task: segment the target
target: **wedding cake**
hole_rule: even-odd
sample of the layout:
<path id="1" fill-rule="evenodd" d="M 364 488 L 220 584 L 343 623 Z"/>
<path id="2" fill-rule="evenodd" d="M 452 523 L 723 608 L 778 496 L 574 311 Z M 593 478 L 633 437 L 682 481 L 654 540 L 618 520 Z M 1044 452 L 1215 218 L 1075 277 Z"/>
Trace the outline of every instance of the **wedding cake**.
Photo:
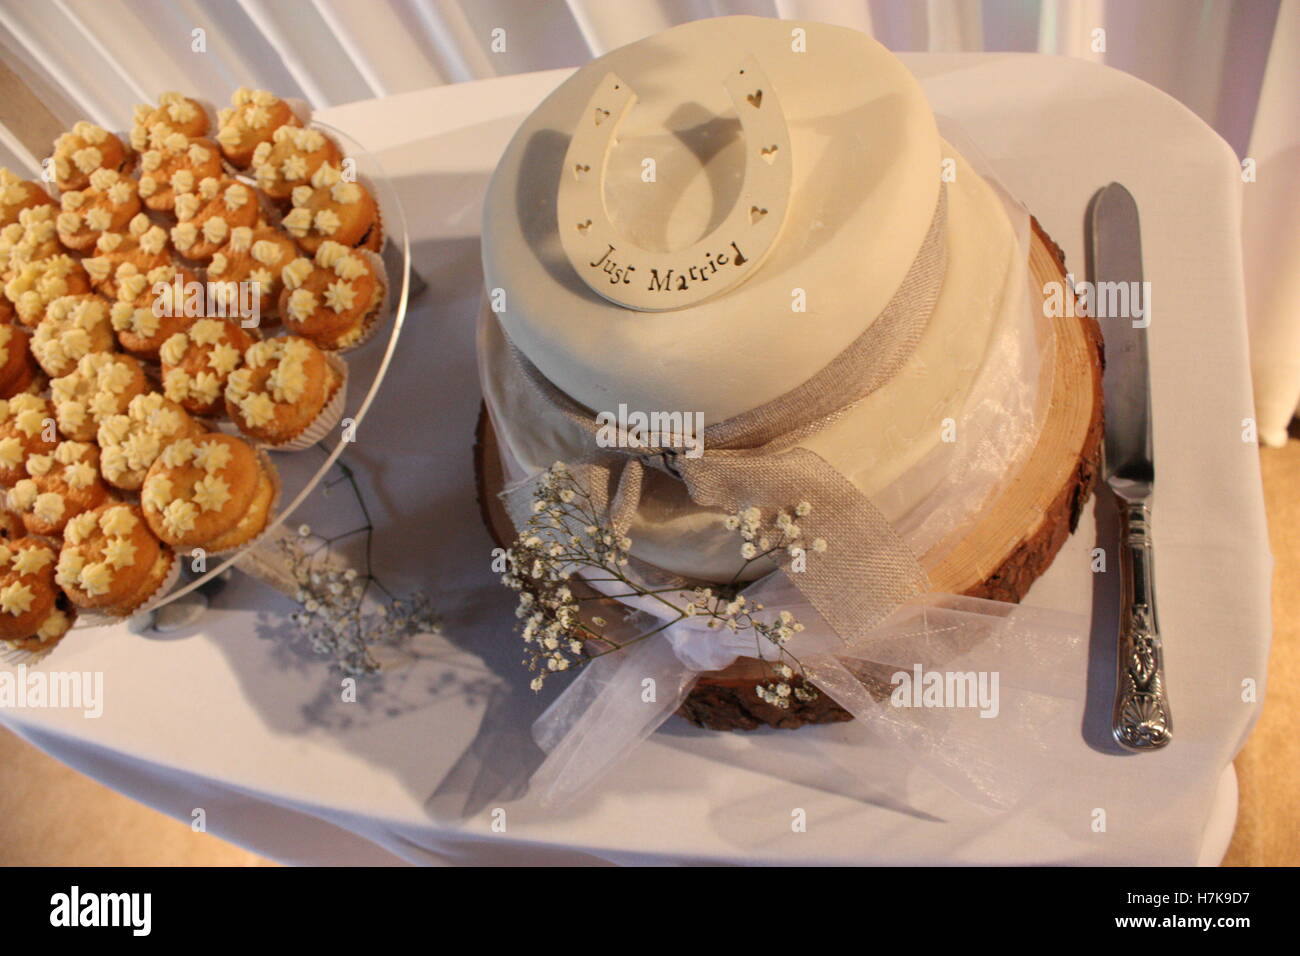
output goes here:
<path id="1" fill-rule="evenodd" d="M 687 23 L 611 52 L 574 72 L 523 121 L 496 168 L 484 201 L 482 254 L 485 285 L 479 332 L 480 370 L 499 482 L 487 496 L 527 487 L 556 461 L 583 467 L 594 497 L 626 537 L 633 565 L 673 583 L 742 584 L 788 564 L 788 554 L 752 561 L 736 535 L 737 511 L 755 506 L 766 515 L 807 504 L 807 524 L 829 541 L 833 569 L 808 596 L 842 635 L 867 628 L 907 593 L 934 587 L 1017 599 L 1065 538 L 1053 528 L 1032 571 L 1007 594 L 996 591 L 1003 565 L 1034 536 L 1049 506 L 1031 506 L 1009 544 L 964 564 L 958 586 L 942 567 L 1032 457 L 1054 401 L 1053 367 L 1060 360 L 1029 264 L 1035 237 L 1027 215 L 943 134 L 920 86 L 900 61 L 869 36 L 840 27 L 752 17 L 728 17 Z M 1039 502 L 1070 498 L 1071 522 L 1095 468 L 1096 423 L 1086 421 L 1066 468 Z M 876 580 L 891 582 L 880 603 L 839 613 L 828 594 L 852 595 Z M 1095 349 L 1083 347 L 1085 373 L 1095 384 Z M 516 502 L 510 513 L 517 528 L 526 520 Z"/>

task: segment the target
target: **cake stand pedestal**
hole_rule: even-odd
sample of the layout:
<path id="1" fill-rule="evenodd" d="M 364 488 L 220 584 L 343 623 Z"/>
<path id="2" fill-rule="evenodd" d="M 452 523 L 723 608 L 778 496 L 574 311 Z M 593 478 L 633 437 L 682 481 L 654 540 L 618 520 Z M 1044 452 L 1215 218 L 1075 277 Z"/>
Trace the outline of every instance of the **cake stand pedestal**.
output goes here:
<path id="1" fill-rule="evenodd" d="M 1034 450 L 977 521 L 954 538 L 941 542 L 921 558 L 933 590 L 1018 603 L 1074 531 L 1100 470 L 1103 431 L 1102 408 L 1102 336 L 1096 320 L 1078 315 L 1051 318 L 1054 328 L 1054 368 L 1046 417 Z M 755 685 L 774 677 L 769 664 L 754 658 L 741 658 L 722 671 L 704 673 L 677 713 L 699 726 L 719 730 L 749 730 L 765 725 L 784 728 L 852 719 L 850 715 L 824 693 L 782 709 L 766 703 L 755 694 Z M 474 455 L 479 503 L 484 519 L 495 540 L 505 548 L 516 535 L 498 495 L 503 486 L 503 473 L 490 417 L 481 408 Z M 1050 282 L 1065 283 L 1064 255 L 1034 219 L 1029 268 L 1037 289 Z"/>

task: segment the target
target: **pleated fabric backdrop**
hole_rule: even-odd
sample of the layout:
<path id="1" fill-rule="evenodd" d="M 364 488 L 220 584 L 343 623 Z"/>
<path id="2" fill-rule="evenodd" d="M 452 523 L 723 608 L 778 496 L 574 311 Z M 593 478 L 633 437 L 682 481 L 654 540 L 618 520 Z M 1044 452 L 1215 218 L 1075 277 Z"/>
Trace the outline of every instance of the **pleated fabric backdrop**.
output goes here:
<path id="1" fill-rule="evenodd" d="M 237 85 L 269 88 L 323 107 L 446 83 L 580 64 L 615 47 L 690 19 L 741 13 L 830 22 L 869 32 L 894 51 L 1032 51 L 1087 58 L 1130 72 L 1179 99 L 1220 133 L 1243 160 L 1253 160 L 1244 196 L 1244 247 L 1260 435 L 1268 443 L 1281 443 L 1300 396 L 1300 95 L 1296 79 L 1300 53 L 1300 0 L 690 0 L 193 0 L 0 0 L 0 51 L 5 63 L 64 126 L 84 117 L 113 129 L 124 126 L 134 104 L 173 88 L 222 104 Z M 0 164 L 31 169 L 37 157 L 12 129 L 0 122 Z"/>

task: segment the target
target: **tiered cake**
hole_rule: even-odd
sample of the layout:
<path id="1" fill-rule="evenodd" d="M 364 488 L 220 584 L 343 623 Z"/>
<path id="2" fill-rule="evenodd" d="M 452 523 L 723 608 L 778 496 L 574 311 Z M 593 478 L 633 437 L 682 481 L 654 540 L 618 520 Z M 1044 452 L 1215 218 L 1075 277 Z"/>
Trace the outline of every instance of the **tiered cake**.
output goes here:
<path id="1" fill-rule="evenodd" d="M 630 410 L 699 413 L 707 427 L 784 397 L 829 365 L 909 293 L 904 283 L 919 258 L 940 256 L 941 280 L 920 334 L 884 383 L 797 440 L 845 477 L 897 529 L 926 507 L 944 473 L 933 466 L 954 423 L 965 421 L 982 375 L 1025 376 L 1026 407 L 1039 409 L 1036 434 L 1056 426 L 1048 452 L 1033 442 L 998 484 L 1018 488 L 1016 501 L 997 493 L 965 502 L 942 541 L 926 539 L 924 564 L 938 588 L 1017 599 L 1059 547 L 1093 478 L 1098 432 L 1096 342 L 1076 319 L 1070 343 L 1052 342 L 1052 323 L 1025 314 L 1039 305 L 1036 277 L 1062 278 L 1040 233 L 1029 256 L 1003 197 L 942 138 L 921 88 L 904 66 L 876 41 L 850 29 L 760 18 L 732 17 L 688 23 L 615 51 L 579 69 L 522 122 L 490 181 L 483 219 L 484 302 L 479 341 L 484 393 L 491 416 L 480 470 L 492 511 L 500 488 L 559 461 L 590 458 L 592 436 L 520 385 L 513 348 L 558 390 L 592 413 Z M 694 581 L 730 582 L 743 563 L 721 509 L 696 504 L 670 468 L 647 468 L 637 510 L 627 530 L 636 560 Z M 1045 333 L 1044 363 L 1009 367 L 1005 342 L 1028 327 Z M 942 567 L 958 539 L 984 553 L 958 570 Z M 744 228 L 776 217 L 778 228 L 746 247 Z M 1059 413 L 1063 388 L 1076 392 L 1066 425 L 1042 422 Z M 598 204 L 584 213 L 574 193 L 594 181 Z M 987 546 L 977 544 L 981 519 L 1000 513 Z M 742 579 L 767 569 L 750 565 Z"/>

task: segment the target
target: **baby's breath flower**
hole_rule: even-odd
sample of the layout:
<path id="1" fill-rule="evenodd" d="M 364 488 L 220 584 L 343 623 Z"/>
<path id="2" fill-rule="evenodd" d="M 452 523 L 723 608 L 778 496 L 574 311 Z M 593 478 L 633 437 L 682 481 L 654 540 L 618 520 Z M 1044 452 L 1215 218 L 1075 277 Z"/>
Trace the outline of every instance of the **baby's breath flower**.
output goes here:
<path id="1" fill-rule="evenodd" d="M 654 591 L 626 572 L 633 541 L 594 514 L 594 503 L 573 474 L 558 463 L 542 475 L 535 486 L 532 514 L 518 540 L 506 553 L 508 567 L 501 581 L 520 595 L 516 611 L 526 664 L 534 676 L 529 685 L 535 690 L 542 688 L 546 676 L 580 666 L 587 660 L 585 639 L 594 638 L 618 651 L 624 644 L 608 631 L 608 621 L 595 614 L 584 622 L 580 603 L 569 583 L 575 572 L 588 571 L 631 592 L 628 596 L 653 594 L 658 601 L 677 611 L 680 618 L 703 616 L 708 630 L 752 631 L 777 653 L 779 683 L 759 686 L 759 697 L 778 707 L 788 707 L 790 699 L 803 699 L 789 683 L 797 672 L 784 660 L 790 656 L 782 647 L 801 628 L 788 613 L 771 623 L 758 618 L 763 605 L 748 601 L 735 585 L 723 588 L 699 587 L 689 591 L 690 598 L 678 607 L 673 592 Z M 786 552 L 800 532 L 789 512 L 804 516 L 812 507 L 803 501 L 796 508 L 779 511 L 774 526 L 765 528 L 761 509 L 754 505 L 724 517 L 724 526 L 742 537 L 741 554 L 748 561 L 761 553 Z"/>

